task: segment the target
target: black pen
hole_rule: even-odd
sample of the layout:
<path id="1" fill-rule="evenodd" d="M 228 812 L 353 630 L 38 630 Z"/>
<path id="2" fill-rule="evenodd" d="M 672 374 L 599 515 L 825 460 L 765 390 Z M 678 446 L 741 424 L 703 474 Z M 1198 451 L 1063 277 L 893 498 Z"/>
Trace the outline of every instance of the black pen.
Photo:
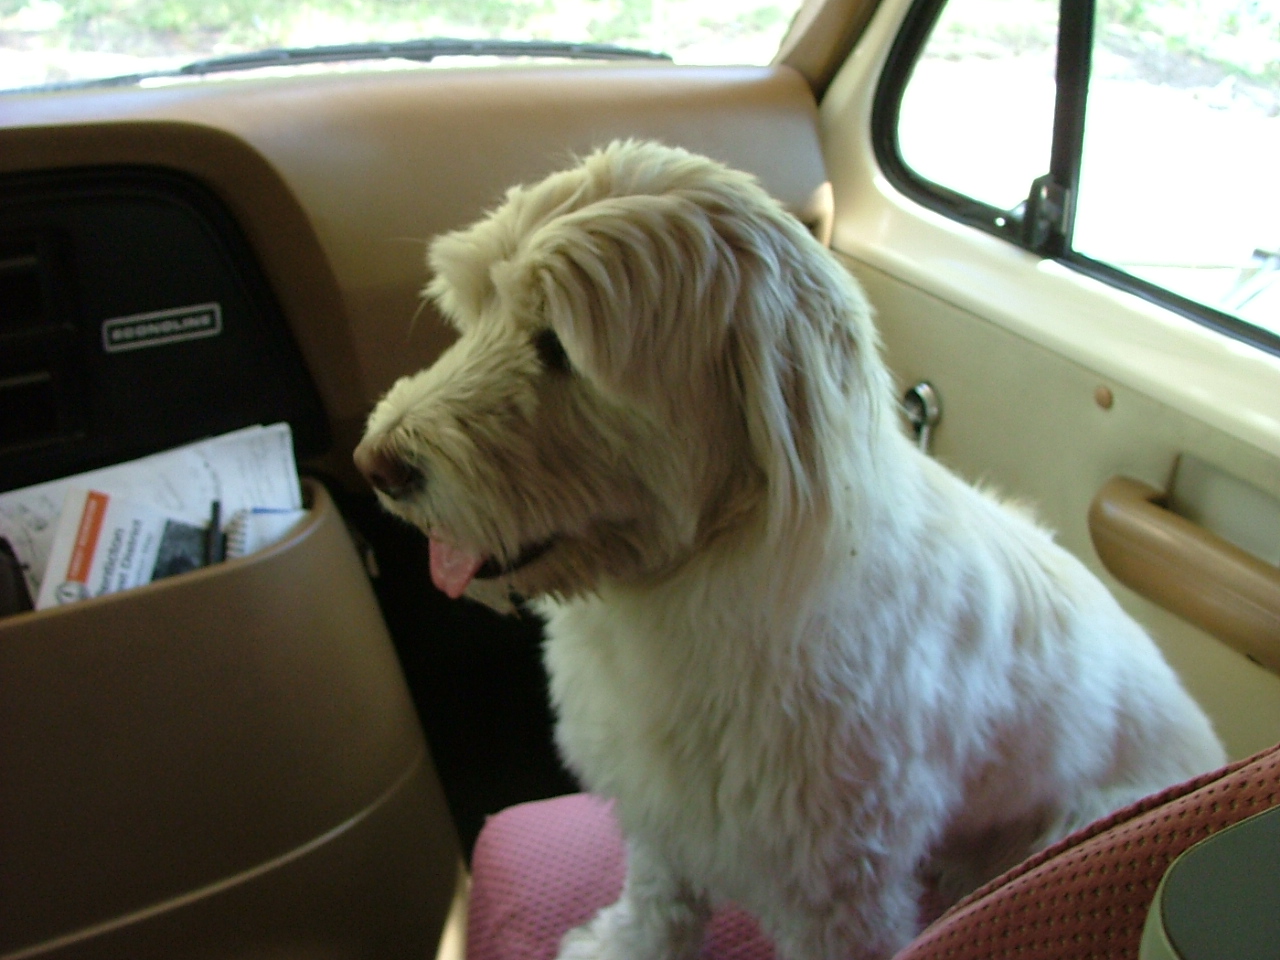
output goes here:
<path id="1" fill-rule="evenodd" d="M 220 562 L 224 559 L 222 546 L 223 542 L 220 529 L 221 523 L 221 501 L 216 499 L 211 502 L 210 520 L 205 539 L 204 560 L 205 566 Z"/>

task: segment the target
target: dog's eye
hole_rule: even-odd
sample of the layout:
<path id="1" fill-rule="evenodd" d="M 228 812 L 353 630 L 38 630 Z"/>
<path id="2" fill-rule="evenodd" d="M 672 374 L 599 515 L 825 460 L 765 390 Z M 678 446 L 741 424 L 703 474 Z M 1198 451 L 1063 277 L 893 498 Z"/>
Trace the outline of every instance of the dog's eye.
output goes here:
<path id="1" fill-rule="evenodd" d="M 571 370 L 569 360 L 560 340 L 553 330 L 545 329 L 536 334 L 533 340 L 533 345 L 543 366 L 548 370 L 560 373 L 567 373 Z"/>

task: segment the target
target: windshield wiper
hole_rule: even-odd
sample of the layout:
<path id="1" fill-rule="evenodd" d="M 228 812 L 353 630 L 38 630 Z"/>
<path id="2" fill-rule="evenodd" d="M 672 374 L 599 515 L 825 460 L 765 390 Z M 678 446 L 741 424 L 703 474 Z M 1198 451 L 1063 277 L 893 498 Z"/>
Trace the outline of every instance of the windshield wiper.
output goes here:
<path id="1" fill-rule="evenodd" d="M 506 40 L 474 40 L 450 38 L 430 38 L 396 42 L 373 42 L 294 48 L 274 48 L 192 61 L 180 67 L 111 77 L 59 82 L 11 90 L 6 92 L 49 91 L 135 85 L 145 80 L 192 77 L 256 69 L 384 59 L 400 59 L 426 63 L 441 57 L 496 57 L 551 58 L 585 60 L 640 60 L 672 61 L 669 54 L 608 44 Z"/>

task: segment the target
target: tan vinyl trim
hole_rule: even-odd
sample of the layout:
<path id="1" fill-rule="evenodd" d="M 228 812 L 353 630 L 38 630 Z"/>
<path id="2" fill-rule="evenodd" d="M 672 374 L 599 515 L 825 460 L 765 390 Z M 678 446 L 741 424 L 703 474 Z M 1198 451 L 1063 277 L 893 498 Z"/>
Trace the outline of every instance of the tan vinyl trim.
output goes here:
<path id="1" fill-rule="evenodd" d="M 1270 670 L 1280 673 L 1280 570 L 1163 507 L 1163 493 L 1148 485 L 1123 476 L 1108 481 L 1096 495 L 1089 512 L 1089 528 L 1094 545 L 1103 564 L 1120 582 L 1168 610 L 1198 626 Z"/>
<path id="2" fill-rule="evenodd" d="M 231 876 L 227 876 L 200 888 L 78 930 L 3 955 L 0 960 L 26 960 L 98 938 L 105 934 L 142 923 L 165 914 L 213 897 L 232 888 L 251 883 L 284 866 L 299 861 L 357 827 L 393 799 L 414 777 L 419 776 L 428 756 L 424 747 L 410 766 L 371 804 L 342 823 L 296 848 Z"/>
<path id="3" fill-rule="evenodd" d="M 470 898 L 471 879 L 465 863 L 459 858 L 454 896 L 441 935 L 434 960 L 465 960 L 467 953 L 467 920 Z"/>
<path id="4" fill-rule="evenodd" d="M 198 944 L 208 956 L 251 954 L 266 943 L 349 943 L 355 929 L 377 958 L 428 957 L 448 911 L 460 849 L 405 679 L 364 567 L 331 494 L 309 481 L 310 517 L 285 540 L 259 552 L 125 591 L 0 619 L 0 752 L 4 895 L 0 908 L 0 957 L 63 954 L 130 957 L 183 955 L 177 944 Z M 373 947 L 393 940 L 407 944 L 403 953 Z"/>
<path id="5" fill-rule="evenodd" d="M 816 98 L 820 99 L 863 33 L 878 5 L 878 0 L 804 0 L 780 46 L 775 62 L 791 67 L 806 79 Z"/>

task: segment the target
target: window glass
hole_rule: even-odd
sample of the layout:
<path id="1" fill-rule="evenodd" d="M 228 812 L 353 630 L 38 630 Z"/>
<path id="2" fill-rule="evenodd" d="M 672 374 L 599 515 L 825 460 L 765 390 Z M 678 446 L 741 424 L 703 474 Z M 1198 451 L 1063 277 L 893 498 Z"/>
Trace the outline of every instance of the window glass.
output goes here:
<path id="1" fill-rule="evenodd" d="M 1079 32 L 1080 58 L 1068 49 L 1068 63 L 1089 64 L 1087 97 L 1056 90 L 1058 0 L 947 0 L 905 82 L 896 129 L 898 155 L 909 171 L 926 181 L 940 208 L 978 226 L 997 226 L 1012 240 L 1061 256 L 1090 272 L 1133 288 L 1247 337 L 1250 328 L 1199 309 L 1206 308 L 1280 335 L 1280 4 L 1273 0 L 1096 0 L 1092 36 Z M 1056 182 L 1048 209 L 1054 242 L 1040 247 L 1040 220 L 1021 225 L 1022 205 L 1036 179 L 1050 173 L 1055 106 L 1084 103 L 1082 143 L 1077 157 L 1070 142 L 1081 129 L 1078 115 L 1056 127 L 1063 140 L 1053 174 Z M 1074 201 L 1074 217 L 1060 216 L 1062 196 Z M 955 194 L 984 206 L 957 203 Z"/>
<path id="2" fill-rule="evenodd" d="M 676 62 L 764 64 L 771 60 L 801 0 L 597 0 L 0 0 L 0 90 L 176 68 L 193 60 L 282 47 L 307 47 L 365 42 L 392 42 L 438 37 L 610 44 L 668 53 Z M 434 61 L 437 67 L 459 62 L 456 57 Z"/>
<path id="3" fill-rule="evenodd" d="M 925 179 L 1002 210 L 1012 210 L 1027 197 L 1032 181 L 1049 170 L 1056 86 L 1054 82 L 1058 9 L 1056 0 L 951 0 L 944 8 L 906 85 L 899 117 L 898 141 L 901 158 L 909 169 Z"/>
<path id="4" fill-rule="evenodd" d="M 1074 250 L 1193 300 L 1280 334 L 1280 5 L 1270 0 L 1099 0 L 1073 243 Z"/>

